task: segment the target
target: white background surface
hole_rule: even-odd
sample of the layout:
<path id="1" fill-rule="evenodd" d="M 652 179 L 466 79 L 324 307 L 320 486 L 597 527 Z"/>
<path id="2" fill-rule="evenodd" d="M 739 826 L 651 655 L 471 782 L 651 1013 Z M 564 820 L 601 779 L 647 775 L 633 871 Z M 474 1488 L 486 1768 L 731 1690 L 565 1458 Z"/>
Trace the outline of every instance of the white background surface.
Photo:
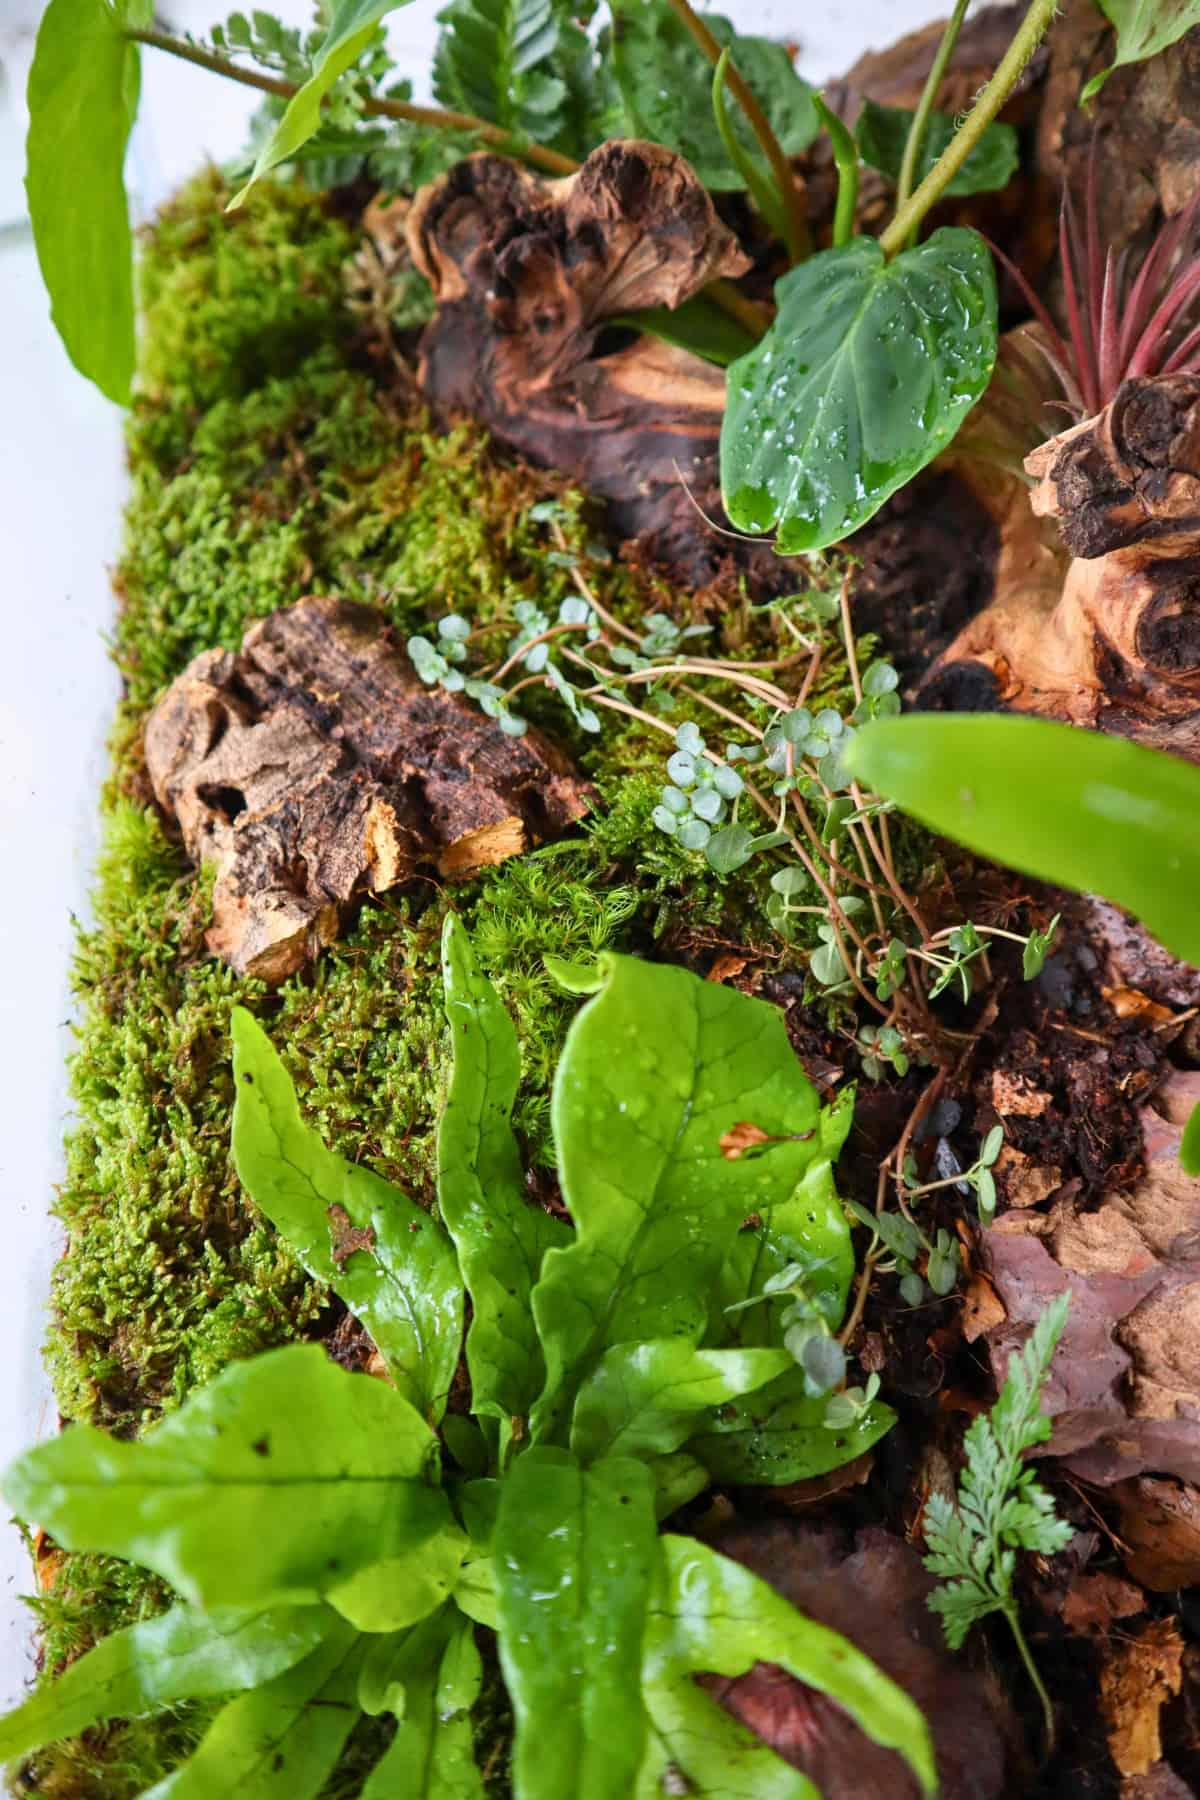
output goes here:
<path id="1" fill-rule="evenodd" d="M 105 767 L 104 745 L 117 687 L 103 647 L 113 611 L 107 575 L 117 551 L 124 486 L 120 414 L 72 370 L 53 333 L 23 213 L 22 95 L 42 0 L 0 0 L 0 392 L 5 396 L 0 441 L 0 522 L 4 552 L 0 589 L 0 845 L 4 853 L 0 908 L 0 1466 L 55 1423 L 40 1360 L 47 1286 L 58 1233 L 44 1211 L 61 1171 L 61 1139 L 66 1116 L 65 1061 L 70 1046 L 68 970 L 72 914 L 83 914 L 97 843 L 97 798 Z M 219 159 L 239 149 L 255 95 L 152 51 L 144 54 L 142 110 L 131 148 L 129 182 L 142 217 L 207 156 Z M 948 10 L 935 0 L 725 0 L 721 8 L 741 26 L 801 43 L 799 67 L 818 82 L 842 71 L 863 50 L 892 40 Z M 31 1670 L 27 1613 L 19 1598 L 29 1582 L 26 1558 L 16 1532 L 0 1523 L 0 1709 L 16 1701 Z M 435 0 L 417 0 L 395 19 L 390 36 L 402 71 L 424 92 L 435 29 Z M 165 0 L 160 9 L 172 27 L 203 32 L 222 1 Z M 305 0 L 276 0 L 272 10 L 300 25 L 311 15 Z"/>

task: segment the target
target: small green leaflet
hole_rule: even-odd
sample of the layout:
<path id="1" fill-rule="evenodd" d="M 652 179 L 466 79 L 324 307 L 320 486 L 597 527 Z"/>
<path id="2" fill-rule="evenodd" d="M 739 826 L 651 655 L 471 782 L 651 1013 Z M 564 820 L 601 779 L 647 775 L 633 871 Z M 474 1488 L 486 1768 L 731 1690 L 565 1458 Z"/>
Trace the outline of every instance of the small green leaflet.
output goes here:
<path id="1" fill-rule="evenodd" d="M 363 1640 L 346 1623 L 334 1620 L 327 1639 L 300 1664 L 224 1707 L 189 1760 L 143 1795 L 143 1800 L 215 1800 L 216 1796 L 237 1796 L 237 1800 L 317 1800 L 360 1714 L 356 1696 L 357 1676 Z"/>
<path id="2" fill-rule="evenodd" d="M 1117 39 L 1115 60 L 1112 66 L 1091 79 L 1081 92 L 1080 101 L 1085 102 L 1094 96 L 1118 67 L 1146 60 L 1167 48 L 1200 22 L 1200 0 L 1097 0 L 1100 6 L 1115 28 Z"/>
<path id="3" fill-rule="evenodd" d="M 453 1041 L 453 1075 L 438 1133 L 438 1189 L 440 1210 L 456 1246 L 462 1275 L 472 1299 L 473 1316 L 466 1343 L 475 1415 L 500 1421 L 503 1427 L 529 1413 L 544 1381 L 544 1364 L 529 1300 L 547 1250 L 570 1242 L 571 1228 L 527 1200 L 519 1151 L 509 1122 L 520 1076 L 520 1059 L 513 1021 L 490 983 L 479 972 L 465 928 L 452 913 L 444 927 L 442 956 L 447 1018 Z"/>
<path id="4" fill-rule="evenodd" d="M 438 1542 L 461 1540 L 436 1478 L 437 1440 L 412 1407 L 384 1382 L 337 1369 L 317 1346 L 290 1346 L 229 1367 L 137 1443 L 118 1441 L 89 1425 L 75 1425 L 21 1457 L 5 1474 L 3 1494 L 18 1515 L 39 1521 L 65 1548 L 102 1550 L 152 1568 L 191 1602 L 206 1608 L 311 1602 L 325 1596 L 363 1629 L 380 1630 L 411 1622 L 409 1595 L 374 1576 L 360 1582 L 360 1573 L 392 1558 L 436 1557 Z"/>
<path id="5" fill-rule="evenodd" d="M 607 1350 L 576 1396 L 571 1433 L 571 1449 L 586 1462 L 602 1456 L 646 1456 L 678 1450 L 695 1426 L 697 1412 L 723 1405 L 761 1387 L 796 1366 L 787 1350 L 698 1350 L 678 1338 L 613 1346 Z"/>
<path id="6" fill-rule="evenodd" d="M 720 447 L 722 491 L 727 512 L 737 529 L 758 533 L 776 529 L 776 547 L 782 555 L 824 548 L 854 533 L 894 493 L 947 446 L 988 383 L 998 347 L 996 286 L 990 253 L 977 232 L 947 227 L 888 262 L 876 240 L 858 236 L 840 248 L 820 252 L 787 273 L 776 285 L 777 319 L 755 350 L 731 366 Z"/>
<path id="7" fill-rule="evenodd" d="M 291 99 L 286 110 L 258 157 L 249 179 L 229 204 L 230 211 L 240 206 L 251 188 L 263 175 L 287 160 L 318 131 L 320 125 L 322 103 L 336 82 L 368 47 L 381 20 L 407 0 L 336 0 L 325 38 L 313 60 L 311 76 Z"/>
<path id="8" fill-rule="evenodd" d="M 643 1689 L 651 1726 L 646 1757 L 634 1793 L 637 1800 L 648 1800 L 667 1791 L 664 1780 L 672 1764 L 692 1784 L 687 1791 L 721 1800 L 816 1800 L 814 1786 L 727 1714 L 693 1680 L 695 1673 L 741 1676 L 758 1661 L 772 1661 L 837 1703 L 873 1741 L 899 1752 L 909 1764 L 925 1795 L 934 1795 L 938 1784 L 928 1728 L 916 1704 L 862 1653 L 836 1633 L 802 1616 L 766 1583 L 696 1540 L 669 1535 L 660 1538 L 660 1576 L 651 1602 L 645 1639 Z"/>
<path id="9" fill-rule="evenodd" d="M 443 28 L 435 52 L 433 75 L 435 95 L 443 105 L 487 120 L 544 145 L 553 146 L 570 124 L 565 114 L 572 97 L 568 76 L 574 63 L 591 63 L 587 38 L 574 22 L 564 0 L 453 0 L 437 16 Z"/>
<path id="10" fill-rule="evenodd" d="M 943 197 L 964 197 L 976 193 L 1003 190 L 1019 166 L 1018 136 L 1014 126 L 994 121 L 988 125 L 960 168 L 943 191 Z M 895 185 L 899 177 L 906 145 L 915 114 L 908 109 L 886 106 L 866 98 L 856 121 L 855 134 L 863 161 L 880 171 Z M 924 179 L 954 135 L 957 123 L 953 117 L 935 110 L 930 114 L 914 185 Z"/>
<path id="11" fill-rule="evenodd" d="M 628 1800 L 642 1758 L 644 1729 L 641 1690 L 641 1650 L 646 1610 L 657 1555 L 653 1484 L 644 1463 L 626 1458 L 605 1459 L 585 1472 L 562 1450 L 534 1447 L 517 1460 L 504 1483 L 495 1537 L 500 1619 L 499 1653 L 517 1724 L 513 1756 L 514 1792 L 524 1800 Z"/>
<path id="12" fill-rule="evenodd" d="M 102 0 L 51 0 L 41 20 L 28 84 L 27 195 L 39 265 L 50 297 L 53 321 L 75 366 L 117 404 L 128 404 L 135 368 L 135 348 L 132 238 L 123 175 L 126 147 L 138 106 L 140 75 L 139 50 L 122 33 L 123 9 Z M 141 22 L 141 5 L 127 9 Z"/>
<path id="13" fill-rule="evenodd" d="M 138 1716 L 177 1702 L 237 1692 L 273 1678 L 307 1657 L 338 1623 L 335 1613 L 321 1606 L 253 1610 L 229 1609 L 205 1614 L 190 1606 L 177 1605 L 166 1613 L 113 1633 L 65 1669 L 54 1683 L 41 1686 L 0 1722 L 0 1765 L 43 1744 L 75 1734 L 111 1718 Z"/>
<path id="14" fill-rule="evenodd" d="M 1200 808 L 1200 770 L 1191 763 L 1113 736 L 1017 715 L 924 714 L 872 722 L 855 735 L 844 757 L 851 773 L 935 830 L 1024 873 L 1107 898 L 1136 915 L 1175 955 L 1200 965 L 1200 844 L 1195 827 Z"/>
<path id="15" fill-rule="evenodd" d="M 819 1109 L 815 1093 L 801 1071 L 777 1009 L 674 967 L 605 954 L 599 959 L 607 984 L 573 1021 L 556 1073 L 551 1112 L 563 1194 L 577 1228 L 575 1242 L 549 1253 L 531 1300 L 547 1364 L 547 1383 L 533 1416 L 534 1439 L 556 1436 L 566 1425 L 573 1390 L 609 1345 L 672 1337 L 698 1343 L 707 1325 L 712 1286 L 743 1218 L 792 1191 L 811 1160 Z M 775 1139 L 760 1156 L 726 1161 L 719 1146 L 722 1135 L 748 1119 Z"/>
<path id="16" fill-rule="evenodd" d="M 362 1790 L 362 1800 L 482 1800 L 483 1788 L 474 1753 L 470 1711 L 478 1697 L 482 1680 L 482 1665 L 469 1621 L 449 1605 L 398 1640 L 377 1640 L 368 1651 L 359 1688 L 359 1701 L 368 1712 L 395 1711 L 398 1722 L 396 1735 Z"/>
<path id="17" fill-rule="evenodd" d="M 1184 1172 L 1190 1176 L 1200 1176 L 1200 1105 L 1196 1105 L 1191 1112 L 1184 1128 L 1180 1145 L 1179 1160 Z"/>
<path id="18" fill-rule="evenodd" d="M 746 183 L 726 151 L 712 111 L 712 66 L 666 0 L 612 0 L 611 64 L 628 120 L 629 134 L 647 137 L 683 154 L 704 186 L 713 191 L 740 190 Z M 764 38 L 738 34 L 728 19 L 705 10 L 703 21 L 721 46 L 731 49 L 733 63 L 761 104 L 786 155 L 802 153 L 818 134 L 819 123 L 810 86 L 797 75 L 786 49 Z M 728 105 L 732 126 L 747 153 L 762 156 L 757 141 L 735 100 Z"/>
<path id="19" fill-rule="evenodd" d="M 368 1330 L 385 1358 L 398 1388 L 422 1415 L 436 1422 L 442 1416 L 460 1352 L 463 1321 L 462 1283 L 453 1248 L 440 1226 L 402 1192 L 371 1171 L 334 1154 L 302 1120 L 291 1079 L 260 1025 L 240 1006 L 232 1014 L 236 1097 L 231 1144 L 238 1174 L 254 1202 L 280 1232 L 309 1273 L 333 1287 Z"/>

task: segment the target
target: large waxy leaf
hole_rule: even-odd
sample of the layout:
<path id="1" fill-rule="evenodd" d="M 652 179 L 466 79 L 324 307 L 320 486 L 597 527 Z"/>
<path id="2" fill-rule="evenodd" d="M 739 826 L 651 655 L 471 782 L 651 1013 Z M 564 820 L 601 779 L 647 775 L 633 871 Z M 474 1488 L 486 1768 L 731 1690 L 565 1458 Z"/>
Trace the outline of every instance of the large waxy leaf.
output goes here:
<path id="1" fill-rule="evenodd" d="M 269 1680 L 304 1659 L 338 1623 L 337 1616 L 324 1606 L 257 1610 L 222 1610 L 207 1614 L 180 1604 L 164 1614 L 113 1633 L 68 1667 L 53 1683 L 41 1687 L 0 1722 L 0 1764 L 53 1740 L 72 1736 L 102 1721 L 148 1713 L 175 1702 L 233 1693 Z"/>
<path id="2" fill-rule="evenodd" d="M 449 1605 L 405 1635 L 395 1647 L 383 1646 L 385 1656 L 370 1673 L 375 1683 L 386 1682 L 386 1691 L 371 1697 L 360 1682 L 360 1697 L 369 1711 L 394 1710 L 398 1718 L 397 1734 L 363 1789 L 362 1800 L 474 1800 L 480 1800 L 484 1790 L 474 1755 L 470 1710 L 479 1695 L 483 1670 L 470 1622 Z"/>
<path id="3" fill-rule="evenodd" d="M 3 1494 L 18 1515 L 39 1521 L 64 1548 L 102 1550 L 153 1568 L 191 1602 L 207 1608 L 329 1600 L 364 1630 L 384 1630 L 413 1621 L 407 1585 L 358 1577 L 373 1565 L 414 1558 L 423 1544 L 433 1564 L 442 1542 L 461 1539 L 435 1478 L 437 1440 L 412 1407 L 384 1382 L 339 1370 L 317 1346 L 290 1346 L 229 1367 L 138 1443 L 121 1442 L 90 1426 L 76 1425 L 17 1460 L 5 1476 Z"/>
<path id="4" fill-rule="evenodd" d="M 916 1704 L 857 1649 L 838 1634 L 804 1617 L 751 1572 L 694 1540 L 669 1535 L 661 1539 L 660 1577 L 648 1616 L 645 1641 L 644 1696 L 651 1723 L 648 1750 L 636 1790 L 637 1800 L 663 1793 L 662 1780 L 671 1763 L 693 1784 L 688 1791 L 721 1800 L 811 1800 L 817 1790 L 720 1709 L 693 1681 L 696 1672 L 738 1677 L 760 1660 L 776 1663 L 841 1706 L 871 1740 L 897 1750 L 908 1762 L 926 1795 L 936 1792 L 936 1774 L 929 1731 Z"/>
<path id="5" fill-rule="evenodd" d="M 657 1556 L 653 1485 L 644 1463 L 624 1458 L 600 1462 L 584 1472 L 564 1451 L 536 1447 L 520 1457 L 504 1483 L 496 1534 L 501 1664 L 515 1713 L 514 1792 L 519 1800 L 628 1800 L 642 1756 L 641 1650 L 645 1613 Z"/>
<path id="6" fill-rule="evenodd" d="M 325 37 L 314 58 L 310 77 L 291 99 L 284 114 L 258 156 L 251 176 L 229 205 L 231 209 L 239 206 L 252 186 L 265 174 L 293 156 L 320 128 L 322 104 L 338 79 L 366 50 L 383 18 L 407 0 L 335 0 Z"/>
<path id="7" fill-rule="evenodd" d="M 964 197 L 975 193 L 1002 190 L 1016 171 L 1020 160 L 1016 128 L 995 121 L 987 126 L 961 166 L 943 190 L 943 197 Z M 914 115 L 909 109 L 882 105 L 868 98 L 864 101 L 855 125 L 855 135 L 863 160 L 897 184 Z M 924 179 L 954 135 L 957 123 L 952 116 L 935 110 L 929 116 L 925 137 L 914 180 L 914 187 Z"/>
<path id="8" fill-rule="evenodd" d="M 573 1389 L 610 1345 L 673 1337 L 698 1344 L 707 1326 L 711 1289 L 743 1219 L 791 1192 L 812 1160 L 819 1109 L 814 1091 L 802 1073 L 777 1009 L 674 967 L 607 955 L 600 959 L 606 986 L 574 1020 L 556 1073 L 552 1113 L 562 1191 L 578 1230 L 574 1244 L 549 1253 L 532 1301 L 547 1363 L 547 1387 L 534 1412 L 534 1436 L 549 1437 L 565 1429 Z M 756 1156 L 727 1161 L 719 1141 L 735 1124 L 750 1121 L 774 1139 Z"/>
<path id="9" fill-rule="evenodd" d="M 447 1017 L 453 1039 L 453 1075 L 438 1134 L 438 1186 L 440 1211 L 457 1249 L 460 1268 L 471 1297 L 473 1316 L 467 1339 L 467 1360 L 472 1386 L 472 1409 L 478 1416 L 497 1419 L 504 1427 L 528 1413 L 544 1381 L 544 1362 L 529 1302 L 547 1249 L 569 1242 L 570 1228 L 527 1200 L 520 1155 L 509 1120 L 520 1077 L 520 1059 L 513 1022 L 489 981 L 479 973 L 467 933 L 455 916 L 448 916 L 443 937 L 443 965 Z"/>
<path id="10" fill-rule="evenodd" d="M 604 1455 L 645 1456 L 676 1451 L 694 1429 L 698 1412 L 724 1405 L 761 1387 L 795 1366 L 787 1350 L 700 1350 L 677 1338 L 644 1343 L 616 1345 L 607 1350 L 576 1396 L 571 1432 L 571 1449 L 585 1462 Z"/>
<path id="11" fill-rule="evenodd" d="M 1163 51 L 1200 22 L 1200 0 L 1097 0 L 1100 6 L 1115 28 L 1117 36 L 1116 55 L 1112 66 L 1093 78 L 1081 92 L 1081 102 L 1090 99 L 1118 67 L 1143 61 Z"/>
<path id="12" fill-rule="evenodd" d="M 683 153 L 704 185 L 715 191 L 742 189 L 746 183 L 723 145 L 712 111 L 712 65 L 666 0 L 613 0 L 612 66 L 632 131 Z M 722 47 L 730 47 L 733 62 L 762 106 L 786 155 L 798 155 L 814 140 L 820 127 L 811 87 L 797 75 L 787 50 L 765 38 L 739 35 L 727 18 L 705 11 L 704 22 Z M 729 110 L 734 130 L 747 153 L 761 160 L 762 152 L 739 106 L 731 100 Z"/>
<path id="13" fill-rule="evenodd" d="M 29 121 L 26 187 L 39 265 L 50 297 L 52 318 L 74 365 L 119 405 L 128 403 L 135 366 L 132 238 L 123 175 L 127 142 L 137 110 L 140 77 L 139 50 L 121 34 L 123 10 L 105 0 L 50 0 L 41 20 L 28 85 Z M 140 6 L 127 9 L 143 24 Z"/>
<path id="14" fill-rule="evenodd" d="M 946 447 L 988 383 L 997 350 L 996 288 L 990 253 L 977 232 L 947 227 L 887 262 L 877 240 L 858 236 L 842 247 L 819 253 L 784 275 L 776 286 L 778 317 L 755 350 L 731 366 L 721 438 L 721 478 L 726 509 L 737 528 L 754 533 L 777 529 L 777 547 L 784 555 L 828 546 L 856 531 L 899 488 Z"/>
<path id="15" fill-rule="evenodd" d="M 440 1420 L 458 1360 L 463 1324 L 462 1284 L 453 1247 L 439 1226 L 401 1191 L 371 1171 L 330 1152 L 301 1117 L 292 1081 L 261 1027 L 244 1008 L 236 1008 L 233 1017 L 236 1098 L 231 1144 L 238 1175 L 257 1205 L 276 1226 L 309 1273 L 332 1286 L 369 1331 L 386 1360 L 399 1390 L 427 1419 Z M 348 1248 L 352 1231 L 369 1247 Z"/>
<path id="16" fill-rule="evenodd" d="M 924 823 L 978 852 L 1033 876 L 1103 896 L 1134 913 L 1175 955 L 1200 965 L 1200 845 L 1195 824 L 1200 812 L 1200 769 L 1179 759 L 1111 736 L 1019 716 L 925 715 L 875 722 L 856 735 L 846 758 L 854 773 Z"/>
<path id="17" fill-rule="evenodd" d="M 354 1630 L 339 1620 L 324 1642 L 300 1664 L 227 1705 L 219 1714 L 191 1758 L 143 1795 L 143 1800 L 304 1800 L 317 1800 L 360 1716 L 356 1690 L 363 1641 Z"/>

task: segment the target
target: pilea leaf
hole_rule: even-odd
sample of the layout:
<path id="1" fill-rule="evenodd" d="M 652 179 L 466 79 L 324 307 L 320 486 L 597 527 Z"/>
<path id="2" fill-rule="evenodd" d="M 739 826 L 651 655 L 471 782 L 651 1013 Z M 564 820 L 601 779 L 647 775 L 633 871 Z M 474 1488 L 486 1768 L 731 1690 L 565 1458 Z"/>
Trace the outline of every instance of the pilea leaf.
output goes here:
<path id="1" fill-rule="evenodd" d="M 402 1394 L 428 1419 L 440 1420 L 459 1357 L 463 1322 L 462 1284 L 453 1248 L 440 1226 L 398 1189 L 368 1169 L 334 1154 L 302 1119 L 291 1079 L 263 1030 L 243 1007 L 233 1014 L 235 1105 L 231 1144 L 238 1175 L 257 1206 L 284 1236 L 309 1273 L 333 1287 L 370 1332 Z"/>
<path id="2" fill-rule="evenodd" d="M 453 1041 L 453 1073 L 438 1136 L 438 1187 L 441 1212 L 457 1248 L 461 1275 L 471 1296 L 473 1316 L 466 1343 L 474 1413 L 504 1425 L 529 1413 L 544 1381 L 544 1362 L 529 1302 L 547 1249 L 570 1242 L 570 1228 L 527 1200 L 519 1152 L 509 1120 L 520 1077 L 519 1051 L 512 1021 L 490 982 L 479 973 L 468 936 L 456 916 L 449 915 L 444 930 L 442 952 L 447 1018 Z"/>
<path id="3" fill-rule="evenodd" d="M 1115 59 L 1112 66 L 1091 79 L 1080 93 L 1081 102 L 1087 101 L 1096 94 L 1116 68 L 1148 59 L 1166 49 L 1200 21 L 1200 0 L 1097 0 L 1100 6 L 1115 28 L 1117 38 Z"/>
<path id="4" fill-rule="evenodd" d="M 628 1800 L 642 1756 L 641 1644 L 657 1552 L 653 1484 L 644 1463 L 628 1458 L 607 1459 L 584 1471 L 565 1451 L 537 1446 L 518 1458 L 504 1484 L 496 1534 L 501 1663 L 515 1714 L 514 1791 L 524 1800 Z"/>
<path id="5" fill-rule="evenodd" d="M 731 366 L 721 438 L 721 480 L 726 509 L 737 528 L 755 533 L 777 529 L 776 545 L 782 555 L 819 549 L 848 536 L 868 520 L 890 496 L 946 447 L 988 383 L 998 346 L 996 288 L 990 253 L 977 232 L 946 227 L 888 262 L 876 240 L 863 237 L 813 256 L 781 278 L 776 287 L 778 317 L 755 350 Z"/>
<path id="6" fill-rule="evenodd" d="M 563 1194 L 577 1228 L 573 1244 L 549 1252 L 531 1300 L 546 1359 L 547 1383 L 533 1415 L 534 1438 L 548 1438 L 565 1429 L 574 1388 L 609 1345 L 673 1337 L 697 1344 L 706 1330 L 712 1285 L 744 1217 L 792 1190 L 812 1159 L 818 1108 L 815 1092 L 802 1074 L 777 1009 L 681 970 L 605 954 L 600 960 L 607 984 L 573 1021 L 555 1078 L 552 1117 Z M 773 1139 L 758 1157 L 727 1160 L 720 1138 L 748 1118 Z"/>
<path id="7" fill-rule="evenodd" d="M 1003 190 L 1019 166 L 1018 136 L 1014 127 L 995 121 L 987 126 L 960 168 L 943 189 L 943 197 L 964 197 L 976 193 Z M 868 98 L 864 101 L 854 129 L 862 160 L 885 175 L 894 185 L 898 180 L 914 113 L 907 109 L 882 105 Z M 950 142 L 957 128 L 954 117 L 935 110 L 929 116 L 924 143 L 916 171 L 914 185 L 923 180 Z"/>
<path id="8" fill-rule="evenodd" d="M 50 297 L 53 320 L 74 365 L 112 401 L 128 403 L 135 366 L 132 238 L 123 175 L 126 147 L 137 109 L 140 79 L 139 50 L 121 33 L 125 13 L 144 24 L 141 6 L 118 7 L 105 0 L 50 0 L 40 23 L 28 85 L 29 121 L 26 187 L 38 261 Z"/>

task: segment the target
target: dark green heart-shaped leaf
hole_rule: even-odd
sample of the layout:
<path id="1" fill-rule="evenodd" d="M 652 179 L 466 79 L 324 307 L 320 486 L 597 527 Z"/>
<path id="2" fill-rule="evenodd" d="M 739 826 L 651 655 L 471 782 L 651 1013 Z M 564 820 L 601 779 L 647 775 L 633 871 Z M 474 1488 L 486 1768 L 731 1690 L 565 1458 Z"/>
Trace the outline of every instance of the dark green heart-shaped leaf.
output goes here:
<path id="1" fill-rule="evenodd" d="M 960 168 L 942 191 L 944 197 L 964 197 L 975 193 L 1003 190 L 1020 163 L 1016 128 L 996 121 L 987 126 Z M 883 173 L 894 185 L 898 180 L 914 113 L 908 109 L 885 106 L 868 99 L 863 102 L 854 130 L 863 161 Z M 952 116 L 934 110 L 929 116 L 924 142 L 915 175 L 914 187 L 924 179 L 955 133 L 956 121 Z"/>
<path id="2" fill-rule="evenodd" d="M 988 383 L 997 348 L 996 288 L 990 253 L 977 232 L 949 227 L 888 262 L 876 240 L 862 237 L 813 257 L 785 275 L 777 285 L 778 316 L 760 345 L 729 369 L 727 407 L 721 434 L 721 477 L 726 509 L 737 528 L 757 533 L 777 528 L 777 548 L 785 554 L 821 548 L 845 538 L 868 520 L 891 495 L 947 446 Z"/>

